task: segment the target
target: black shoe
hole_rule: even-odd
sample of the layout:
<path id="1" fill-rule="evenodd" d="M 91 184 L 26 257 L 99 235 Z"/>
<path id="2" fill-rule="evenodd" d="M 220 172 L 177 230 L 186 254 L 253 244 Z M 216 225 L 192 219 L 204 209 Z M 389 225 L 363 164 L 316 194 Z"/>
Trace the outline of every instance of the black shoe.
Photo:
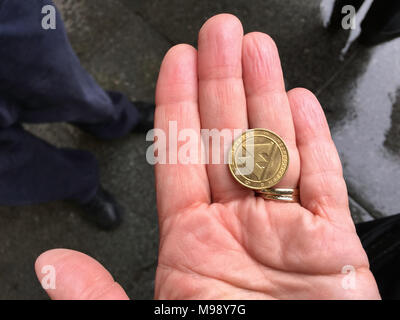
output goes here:
<path id="1" fill-rule="evenodd" d="M 137 133 L 146 133 L 150 130 L 154 128 L 154 118 L 155 106 L 154 104 L 140 101 L 135 101 L 137 102 L 132 102 L 134 106 L 139 112 L 140 116 L 140 120 L 138 124 L 133 128 L 132 132 Z"/>
<path id="2" fill-rule="evenodd" d="M 100 228 L 104 230 L 110 230 L 114 229 L 120 225 L 122 221 L 123 211 L 114 198 L 110 193 L 105 190 L 100 186 L 97 192 L 93 198 L 87 203 L 82 205 L 85 212 L 83 216 L 85 219 L 95 224 Z"/>

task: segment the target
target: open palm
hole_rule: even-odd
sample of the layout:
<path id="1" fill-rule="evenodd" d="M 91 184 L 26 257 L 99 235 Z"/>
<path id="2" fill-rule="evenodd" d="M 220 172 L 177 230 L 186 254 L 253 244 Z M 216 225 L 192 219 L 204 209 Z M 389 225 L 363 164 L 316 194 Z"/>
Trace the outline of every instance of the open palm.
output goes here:
<path id="1" fill-rule="evenodd" d="M 376 284 L 350 215 L 346 187 L 339 158 L 331 137 L 324 114 L 316 98 L 306 89 L 295 89 L 286 93 L 277 49 L 272 39 L 264 33 L 251 33 L 244 36 L 240 21 L 232 15 L 223 14 L 213 17 L 204 24 L 199 35 L 198 51 L 187 45 L 174 46 L 167 54 L 161 68 L 157 89 L 157 103 L 155 127 L 168 132 L 169 121 L 177 121 L 178 130 L 190 128 L 200 133 L 201 129 L 233 129 L 266 128 L 280 135 L 288 146 L 290 161 L 288 172 L 278 186 L 294 188 L 299 186 L 301 204 L 270 201 L 255 196 L 254 192 L 244 188 L 233 179 L 226 164 L 156 164 L 157 195 L 160 227 L 160 248 L 155 297 L 164 299 L 314 299 L 379 298 Z M 113 283 L 111 276 L 106 276 L 101 291 L 89 290 L 92 295 L 84 298 L 126 298 L 121 288 Z M 63 263 L 74 260 L 89 260 L 86 256 L 63 251 L 45 253 L 38 261 L 38 266 L 51 262 L 57 254 L 67 256 Z M 352 286 L 343 286 L 344 275 L 342 269 L 349 265 L 355 280 Z M 80 275 L 86 286 L 92 283 L 88 277 Z M 103 269 L 91 260 L 91 268 Z M 72 298 L 83 298 L 76 290 Z M 69 298 L 65 296 L 50 293 L 56 298 Z"/>

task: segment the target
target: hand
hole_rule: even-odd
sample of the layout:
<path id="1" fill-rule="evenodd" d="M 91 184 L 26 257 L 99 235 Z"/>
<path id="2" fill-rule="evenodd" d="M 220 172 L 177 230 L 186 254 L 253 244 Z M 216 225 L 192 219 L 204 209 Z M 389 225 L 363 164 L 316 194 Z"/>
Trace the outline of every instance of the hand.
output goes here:
<path id="1" fill-rule="evenodd" d="M 167 132 L 169 121 L 177 121 L 178 129 L 191 128 L 198 132 L 202 129 L 267 128 L 279 134 L 287 144 L 290 156 L 290 166 L 279 186 L 300 188 L 301 204 L 266 201 L 241 186 L 232 178 L 227 165 L 173 164 L 156 166 L 156 175 L 160 230 L 160 246 L 155 295 L 158 299 L 380 299 L 379 292 L 350 215 L 346 186 L 342 174 L 342 167 L 322 109 L 315 97 L 306 89 L 295 89 L 286 93 L 277 49 L 272 39 L 264 33 L 251 33 L 244 36 L 240 21 L 231 15 L 224 14 L 213 17 L 200 30 L 198 51 L 187 45 L 174 46 L 167 54 L 161 68 L 157 89 L 157 104 L 155 126 Z M 83 254 L 57 249 L 44 254 L 37 260 L 37 271 L 45 264 L 55 265 L 60 289 L 49 291 L 52 298 L 126 298 L 125 293 L 99 264 Z M 342 287 L 342 268 L 348 264 L 355 269 L 355 288 Z"/>

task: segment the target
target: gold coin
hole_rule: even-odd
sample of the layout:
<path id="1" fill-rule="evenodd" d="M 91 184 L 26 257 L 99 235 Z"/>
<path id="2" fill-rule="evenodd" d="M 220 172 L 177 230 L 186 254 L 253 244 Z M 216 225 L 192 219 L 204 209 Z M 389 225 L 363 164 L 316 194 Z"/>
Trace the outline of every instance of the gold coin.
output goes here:
<path id="1" fill-rule="evenodd" d="M 264 129 L 252 129 L 247 131 L 234 141 L 231 152 L 229 167 L 234 178 L 240 183 L 246 187 L 251 189 L 260 190 L 270 188 L 277 184 L 284 176 L 287 170 L 289 163 L 289 155 L 288 150 L 283 140 L 276 134 L 271 131 Z"/>

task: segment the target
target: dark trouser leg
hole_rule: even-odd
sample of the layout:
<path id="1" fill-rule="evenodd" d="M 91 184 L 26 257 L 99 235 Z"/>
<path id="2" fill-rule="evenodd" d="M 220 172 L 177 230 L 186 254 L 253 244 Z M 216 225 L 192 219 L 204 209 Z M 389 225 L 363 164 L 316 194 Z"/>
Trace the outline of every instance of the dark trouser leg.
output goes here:
<path id="1" fill-rule="evenodd" d="M 116 138 L 127 134 L 139 122 L 139 113 L 124 95 L 116 93 L 106 93 L 81 66 L 68 41 L 63 23 L 57 11 L 56 30 L 43 30 L 42 25 L 43 16 L 42 11 L 43 6 L 52 4 L 51 0 L 34 0 L 30 1 L 0 0 L 0 100 L 7 100 L 8 109 L 2 109 L 0 113 L 0 122 L 4 128 L 16 122 L 40 123 L 47 122 L 71 122 L 82 125 L 85 129 L 102 138 Z M 0 102 L 0 106 L 6 102 Z"/>
<path id="2" fill-rule="evenodd" d="M 356 225 L 357 231 L 370 262 L 371 269 L 376 279 L 381 295 L 383 299 L 400 299 L 400 236 L 400 214 L 397 215 Z"/>
<path id="3" fill-rule="evenodd" d="M 75 200 L 81 203 L 88 202 L 97 190 L 99 184 L 97 163 L 94 157 L 88 152 L 68 149 L 58 149 L 35 137 L 17 125 L 7 129 L 0 129 L 0 205 L 24 205 L 41 203 L 58 200 Z"/>
<path id="4" fill-rule="evenodd" d="M 361 25 L 362 33 L 360 37 L 360 41 L 367 44 L 377 44 L 384 41 L 392 39 L 400 35 L 400 0 L 384 0 L 386 1 L 376 0 L 373 3 Z"/>

